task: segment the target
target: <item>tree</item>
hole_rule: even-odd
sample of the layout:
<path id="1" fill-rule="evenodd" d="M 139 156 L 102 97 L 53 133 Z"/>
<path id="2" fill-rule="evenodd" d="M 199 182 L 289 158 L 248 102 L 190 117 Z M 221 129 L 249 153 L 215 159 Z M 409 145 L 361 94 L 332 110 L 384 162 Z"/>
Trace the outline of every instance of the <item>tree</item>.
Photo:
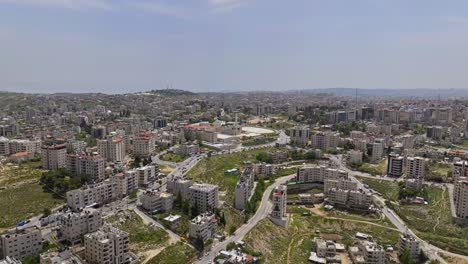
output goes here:
<path id="1" fill-rule="evenodd" d="M 199 214 L 199 210 L 197 202 L 195 200 L 195 203 L 193 207 L 191 209 L 191 217 L 195 217 Z"/>
<path id="2" fill-rule="evenodd" d="M 226 221 L 225 217 L 224 212 L 222 212 L 220 220 L 220 222 L 224 227 L 226 225 Z"/>
<path id="3" fill-rule="evenodd" d="M 50 213 L 52 213 L 50 208 L 44 208 L 43 211 L 43 216 L 46 217 L 50 215 L 52 214 Z"/>
<path id="4" fill-rule="evenodd" d="M 402 253 L 400 257 L 400 262 L 403 264 L 415 264 L 414 260 L 411 257 L 409 250 L 406 248 L 405 248 Z"/>

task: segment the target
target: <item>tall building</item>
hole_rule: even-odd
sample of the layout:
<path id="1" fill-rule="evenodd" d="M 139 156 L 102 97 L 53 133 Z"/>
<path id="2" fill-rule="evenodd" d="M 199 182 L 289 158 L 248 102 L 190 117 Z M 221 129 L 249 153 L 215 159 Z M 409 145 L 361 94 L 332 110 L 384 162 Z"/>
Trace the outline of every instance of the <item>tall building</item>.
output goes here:
<path id="1" fill-rule="evenodd" d="M 460 177 L 468 177 L 468 161 L 464 160 L 460 160 L 462 161 L 455 161 L 453 164 L 452 178 L 453 177 L 455 178 Z"/>
<path id="2" fill-rule="evenodd" d="M 312 136 L 312 147 L 315 148 L 323 150 L 331 150 L 335 149 L 338 145 L 340 140 L 339 133 L 327 132 L 320 132 L 313 135 Z"/>
<path id="3" fill-rule="evenodd" d="M 271 219 L 275 224 L 283 226 L 287 225 L 287 187 L 286 185 L 279 185 L 279 186 L 275 188 L 275 190 L 273 194 L 273 207 L 270 216 Z"/>
<path id="4" fill-rule="evenodd" d="M 382 159 L 384 151 L 385 145 L 383 144 L 385 143 L 380 140 L 375 140 L 373 144 L 372 142 L 372 149 L 371 162 L 376 163 L 380 161 Z"/>
<path id="5" fill-rule="evenodd" d="M 388 155 L 387 174 L 388 177 L 400 177 L 403 175 L 404 161 L 404 157 L 398 155 L 393 153 L 392 153 Z"/>
<path id="6" fill-rule="evenodd" d="M 250 166 L 244 170 L 242 175 L 239 181 L 236 186 L 235 193 L 235 208 L 239 210 L 243 210 L 245 209 L 250 196 L 252 193 L 254 185 L 254 177 L 253 170 Z"/>
<path id="7" fill-rule="evenodd" d="M 200 184 L 196 183 L 189 187 L 190 197 L 191 206 L 195 206 L 198 208 L 198 212 L 202 213 L 207 212 L 215 208 L 218 208 L 219 204 L 218 190 L 218 186 L 209 184 L 204 184 L 206 183 Z"/>
<path id="8" fill-rule="evenodd" d="M 7 256 L 22 261 L 25 257 L 34 255 L 38 253 L 42 248 L 42 237 L 41 230 L 36 227 L 28 227 L 30 228 L 18 229 L 14 229 L 4 234 L 0 235 L 0 259 L 6 258 Z"/>
<path id="9" fill-rule="evenodd" d="M 400 257 L 406 249 L 413 260 L 417 262 L 419 259 L 420 250 L 420 246 L 419 242 L 415 237 L 408 233 L 404 233 L 406 234 L 401 234 L 399 239 L 398 246 L 398 253 Z"/>
<path id="10" fill-rule="evenodd" d="M 154 152 L 156 143 L 156 139 L 151 133 L 147 133 L 142 135 L 138 136 L 133 139 L 133 154 L 136 155 L 143 156 L 147 156 Z"/>
<path id="11" fill-rule="evenodd" d="M 67 150 L 65 144 L 58 144 L 60 145 L 44 146 L 42 148 L 42 155 L 41 153 L 42 161 L 42 167 L 43 169 L 54 170 L 65 168 L 66 164 L 66 154 Z"/>
<path id="12" fill-rule="evenodd" d="M 368 264 L 384 264 L 386 263 L 386 259 L 385 257 L 386 253 L 383 247 L 375 242 L 367 241 L 361 241 L 358 245 L 359 249 L 362 251 L 365 263 Z"/>
<path id="13" fill-rule="evenodd" d="M 137 180 L 135 171 L 128 171 L 124 173 L 119 173 L 114 175 L 110 177 L 110 180 L 116 184 L 117 197 L 124 197 L 128 195 L 133 191 L 137 189 Z"/>
<path id="14" fill-rule="evenodd" d="M 180 194 L 182 199 L 187 200 L 191 199 L 190 198 L 190 190 L 189 188 L 194 184 L 192 180 L 187 178 L 177 178 L 167 182 L 167 190 L 171 193 L 176 197 Z"/>
<path id="15" fill-rule="evenodd" d="M 107 137 L 107 139 L 102 140 L 98 140 L 97 144 L 98 152 L 105 160 L 111 162 L 124 161 L 125 155 L 125 143 L 123 138 L 117 137 Z"/>
<path id="16" fill-rule="evenodd" d="M 456 214 L 458 218 L 467 219 L 468 219 L 468 180 L 460 180 L 455 183 L 454 190 L 454 202 Z"/>
<path id="17" fill-rule="evenodd" d="M 103 158 L 97 155 L 89 155 L 71 154 L 67 154 L 66 157 L 66 168 L 68 172 L 74 175 L 78 175 L 83 174 L 90 176 L 93 180 L 101 181 L 105 179 L 105 162 Z"/>
<path id="18" fill-rule="evenodd" d="M 150 165 L 146 165 L 148 166 L 141 167 L 136 169 L 136 175 L 138 187 L 142 188 L 146 188 L 149 184 L 149 183 L 154 181 L 156 177 L 156 166 Z"/>
<path id="19" fill-rule="evenodd" d="M 148 211 L 151 212 L 164 212 L 172 210 L 173 204 L 173 196 L 171 193 L 156 191 L 146 191 L 146 192 L 142 194 L 139 198 L 143 208 Z"/>
<path id="20" fill-rule="evenodd" d="M 131 263 L 135 260 L 129 250 L 129 234 L 117 228 L 105 224 L 102 228 L 94 232 L 84 236 L 85 258 L 88 263 L 93 264 L 124 264 Z"/>
<path id="21" fill-rule="evenodd" d="M 407 178 L 409 178 L 406 182 L 406 186 L 410 188 L 419 189 L 421 189 L 423 185 L 425 176 L 425 173 L 426 159 L 425 159 L 421 157 L 408 157 L 406 160 L 406 168 Z"/>
<path id="22" fill-rule="evenodd" d="M 9 139 L 4 137 L 0 137 L 0 156 L 6 156 L 10 155 L 9 148 L 9 144 L 10 140 Z"/>
<path id="23" fill-rule="evenodd" d="M 88 208 L 77 212 L 68 212 L 60 217 L 60 223 L 59 228 L 57 232 L 57 236 L 60 241 L 65 242 L 72 245 L 81 242 L 83 235 L 87 234 L 98 230 L 103 224 L 102 216 L 100 210 L 92 208 Z"/>
<path id="24" fill-rule="evenodd" d="M 303 127 L 305 126 L 301 127 L 295 127 L 290 129 L 289 132 L 290 140 L 291 144 L 303 145 L 307 145 L 309 143 L 310 135 L 310 129 L 307 127 Z"/>

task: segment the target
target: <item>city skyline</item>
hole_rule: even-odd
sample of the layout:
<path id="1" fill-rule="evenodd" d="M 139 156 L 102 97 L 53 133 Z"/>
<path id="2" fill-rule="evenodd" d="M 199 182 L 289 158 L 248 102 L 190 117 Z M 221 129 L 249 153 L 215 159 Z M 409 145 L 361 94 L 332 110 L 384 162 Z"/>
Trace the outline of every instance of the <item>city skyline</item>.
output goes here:
<path id="1" fill-rule="evenodd" d="M 298 1 L 292 4 L 279 1 L 250 0 L 163 1 L 53 0 L 0 0 L 0 42 L 2 46 L 0 53 L 0 90 L 45 93 L 56 92 L 87 92 L 126 93 L 171 87 L 197 92 L 283 90 L 291 90 L 342 87 L 375 88 L 467 88 L 468 78 L 464 72 L 468 65 L 466 47 L 467 42 L 468 17 L 465 11 L 468 3 L 453 0 L 450 5 L 434 1 Z"/>

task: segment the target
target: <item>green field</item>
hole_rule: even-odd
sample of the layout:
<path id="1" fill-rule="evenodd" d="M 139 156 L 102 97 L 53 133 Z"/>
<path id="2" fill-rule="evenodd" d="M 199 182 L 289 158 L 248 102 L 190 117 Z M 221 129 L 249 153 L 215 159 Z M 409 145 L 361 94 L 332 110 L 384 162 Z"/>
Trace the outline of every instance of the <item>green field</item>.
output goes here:
<path id="1" fill-rule="evenodd" d="M 387 169 L 387 160 L 385 159 L 378 163 L 379 164 L 364 163 L 357 168 L 358 171 L 364 172 L 368 173 L 372 175 L 386 175 Z"/>
<path id="2" fill-rule="evenodd" d="M 248 233 L 244 239 L 250 251 L 261 253 L 263 258 L 264 263 L 308 263 L 308 259 L 312 246 L 312 240 L 315 236 L 319 235 L 327 239 L 332 239 L 350 246 L 355 241 L 354 237 L 357 232 L 364 232 L 373 236 L 380 244 L 387 245 L 396 245 L 400 233 L 391 228 L 370 224 L 343 220 L 329 219 L 325 217 L 317 216 L 301 216 L 299 209 L 298 212 L 292 214 L 292 219 L 287 228 L 280 227 L 275 225 L 269 220 L 265 219 L 260 222 Z M 320 230 L 320 235 L 314 232 L 318 229 Z"/>
<path id="3" fill-rule="evenodd" d="M 356 176 L 357 179 L 363 183 L 369 184 L 369 188 L 370 188 L 382 194 L 384 198 L 394 201 L 397 201 L 399 197 L 399 190 L 398 183 L 394 181 L 382 180 Z"/>
<path id="4" fill-rule="evenodd" d="M 160 159 L 164 161 L 177 162 L 181 162 L 188 158 L 187 157 L 187 156 L 182 155 L 173 153 L 167 153 L 161 156 L 160 155 Z"/>
<path id="5" fill-rule="evenodd" d="M 156 256 L 148 261 L 147 264 L 174 264 L 187 263 L 191 263 L 196 260 L 197 254 L 196 250 L 187 244 L 182 242 L 178 242 L 175 244 L 169 245 Z"/>
<path id="6" fill-rule="evenodd" d="M 256 155 L 261 152 L 277 150 L 279 149 L 271 147 L 272 148 L 264 148 L 255 150 L 247 151 L 224 155 L 219 155 L 204 159 L 188 172 L 187 176 L 191 177 L 195 180 L 218 185 L 222 191 L 226 191 L 225 201 L 232 204 L 234 199 L 234 191 L 239 178 L 239 172 L 246 166 L 242 163 L 246 161 L 256 162 Z M 225 171 L 234 168 L 240 169 L 238 173 L 230 174 L 225 175 Z"/>
<path id="7" fill-rule="evenodd" d="M 441 248 L 461 254 L 468 255 L 468 227 L 462 228 L 451 223 L 451 216 L 448 192 L 439 187 L 428 187 L 429 205 L 402 205 L 396 206 L 395 210 L 402 219 L 408 224 L 410 228 L 417 231 L 418 236 L 427 241 Z"/>
<path id="8" fill-rule="evenodd" d="M 243 142 L 242 141 L 242 146 L 248 147 L 260 145 L 267 144 L 272 142 L 276 140 L 276 138 L 274 137 L 268 137 L 264 138 L 250 140 L 247 140 Z"/>
<path id="9" fill-rule="evenodd" d="M 434 181 L 439 182 L 447 182 L 447 178 L 452 175 L 452 169 L 453 169 L 451 164 L 446 164 L 435 162 L 429 165 L 426 176 L 426 180 Z"/>
<path id="10" fill-rule="evenodd" d="M 138 253 L 157 248 L 164 246 L 167 241 L 168 241 L 169 237 L 168 233 L 164 230 L 158 227 L 153 226 L 153 227 L 144 224 L 142 219 L 133 211 L 124 211 L 106 219 L 106 222 L 112 224 L 112 225 L 129 233 L 130 247 L 131 251 Z"/>
<path id="11" fill-rule="evenodd" d="M 42 188 L 37 182 L 32 184 L 23 184 L 0 191 L 0 228 L 5 228 L 14 226 L 18 221 L 30 218 L 34 216 L 42 214 L 44 208 L 48 208 L 51 209 L 65 202 L 62 200 L 53 198 L 52 194 L 43 192 Z"/>

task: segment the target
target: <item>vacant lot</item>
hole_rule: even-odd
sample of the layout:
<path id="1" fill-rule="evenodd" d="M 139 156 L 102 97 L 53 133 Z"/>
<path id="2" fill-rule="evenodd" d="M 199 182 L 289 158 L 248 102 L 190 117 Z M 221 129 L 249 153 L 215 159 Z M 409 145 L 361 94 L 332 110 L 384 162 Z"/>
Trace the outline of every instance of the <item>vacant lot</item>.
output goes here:
<path id="1" fill-rule="evenodd" d="M 0 229 L 14 226 L 18 221 L 30 218 L 34 216 L 42 214 L 45 207 L 51 209 L 65 202 L 60 199 L 56 199 L 52 197 L 52 194 L 43 192 L 42 187 L 37 183 L 33 183 L 31 184 L 22 184 L 16 187 L 10 188 L 0 191 Z"/>
<path id="2" fill-rule="evenodd" d="M 114 226 L 119 228 L 129 233 L 130 246 L 131 250 L 136 253 L 140 253 L 145 251 L 154 249 L 159 248 L 165 245 L 169 238 L 169 236 L 167 232 L 159 227 L 149 226 L 143 223 L 142 219 L 133 211 L 124 211 L 106 219 L 106 222 L 110 223 Z"/>
<path id="3" fill-rule="evenodd" d="M 166 153 L 159 158 L 164 161 L 177 162 L 181 162 L 185 160 L 188 157 L 183 155 L 172 153 Z"/>
<path id="4" fill-rule="evenodd" d="M 275 148 L 264 148 L 255 150 L 247 151 L 224 155 L 219 155 L 204 159 L 201 161 L 186 174 L 194 179 L 202 182 L 215 184 L 219 186 L 222 191 L 226 191 L 225 201 L 231 204 L 233 203 L 233 196 L 236 185 L 239 179 L 239 172 L 247 166 L 242 163 L 248 161 L 256 162 L 256 155 L 261 152 L 277 150 L 279 148 Z M 229 174 L 225 174 L 225 171 L 234 168 L 240 169 L 238 173 Z"/>
<path id="5" fill-rule="evenodd" d="M 293 213 L 289 224 L 287 228 L 283 228 L 275 225 L 268 219 L 263 220 L 253 229 L 248 233 L 244 239 L 251 251 L 263 254 L 264 263 L 308 263 L 308 259 L 312 245 L 312 239 L 316 236 L 321 236 L 330 239 L 336 240 L 347 245 L 353 244 L 355 241 L 354 237 L 357 232 L 364 232 L 373 236 L 380 244 L 387 245 L 395 245 L 398 239 L 399 233 L 391 228 L 375 225 L 344 220 L 332 219 L 316 216 L 301 216 L 299 209 L 297 213 Z M 320 234 L 315 233 L 316 229 L 320 230 Z"/>
<path id="6" fill-rule="evenodd" d="M 399 196 L 398 197 L 399 190 L 398 183 L 395 181 L 381 180 L 376 178 L 376 179 L 367 178 L 361 177 L 356 177 L 358 180 L 369 185 L 369 189 L 370 188 L 378 192 L 383 195 L 383 197 L 390 200 L 397 201 Z"/>
<path id="7" fill-rule="evenodd" d="M 409 225 L 411 229 L 416 230 L 419 236 L 429 242 L 441 248 L 468 256 L 468 227 L 462 228 L 451 223 L 451 216 L 448 192 L 444 189 L 437 187 L 429 187 L 428 189 L 429 205 L 401 205 L 396 207 L 395 210 L 404 221 Z"/>
<path id="8" fill-rule="evenodd" d="M 147 262 L 149 264 L 174 264 L 187 263 L 191 263 L 196 260 L 197 254 L 196 250 L 189 245 L 181 242 L 177 242 L 176 244 L 172 244 L 167 247 L 162 251 L 158 255 Z"/>
<path id="9" fill-rule="evenodd" d="M 365 172 L 370 174 L 373 175 L 386 175 L 387 167 L 387 159 L 383 160 L 379 163 L 378 164 L 364 163 L 356 169 L 359 171 Z"/>

